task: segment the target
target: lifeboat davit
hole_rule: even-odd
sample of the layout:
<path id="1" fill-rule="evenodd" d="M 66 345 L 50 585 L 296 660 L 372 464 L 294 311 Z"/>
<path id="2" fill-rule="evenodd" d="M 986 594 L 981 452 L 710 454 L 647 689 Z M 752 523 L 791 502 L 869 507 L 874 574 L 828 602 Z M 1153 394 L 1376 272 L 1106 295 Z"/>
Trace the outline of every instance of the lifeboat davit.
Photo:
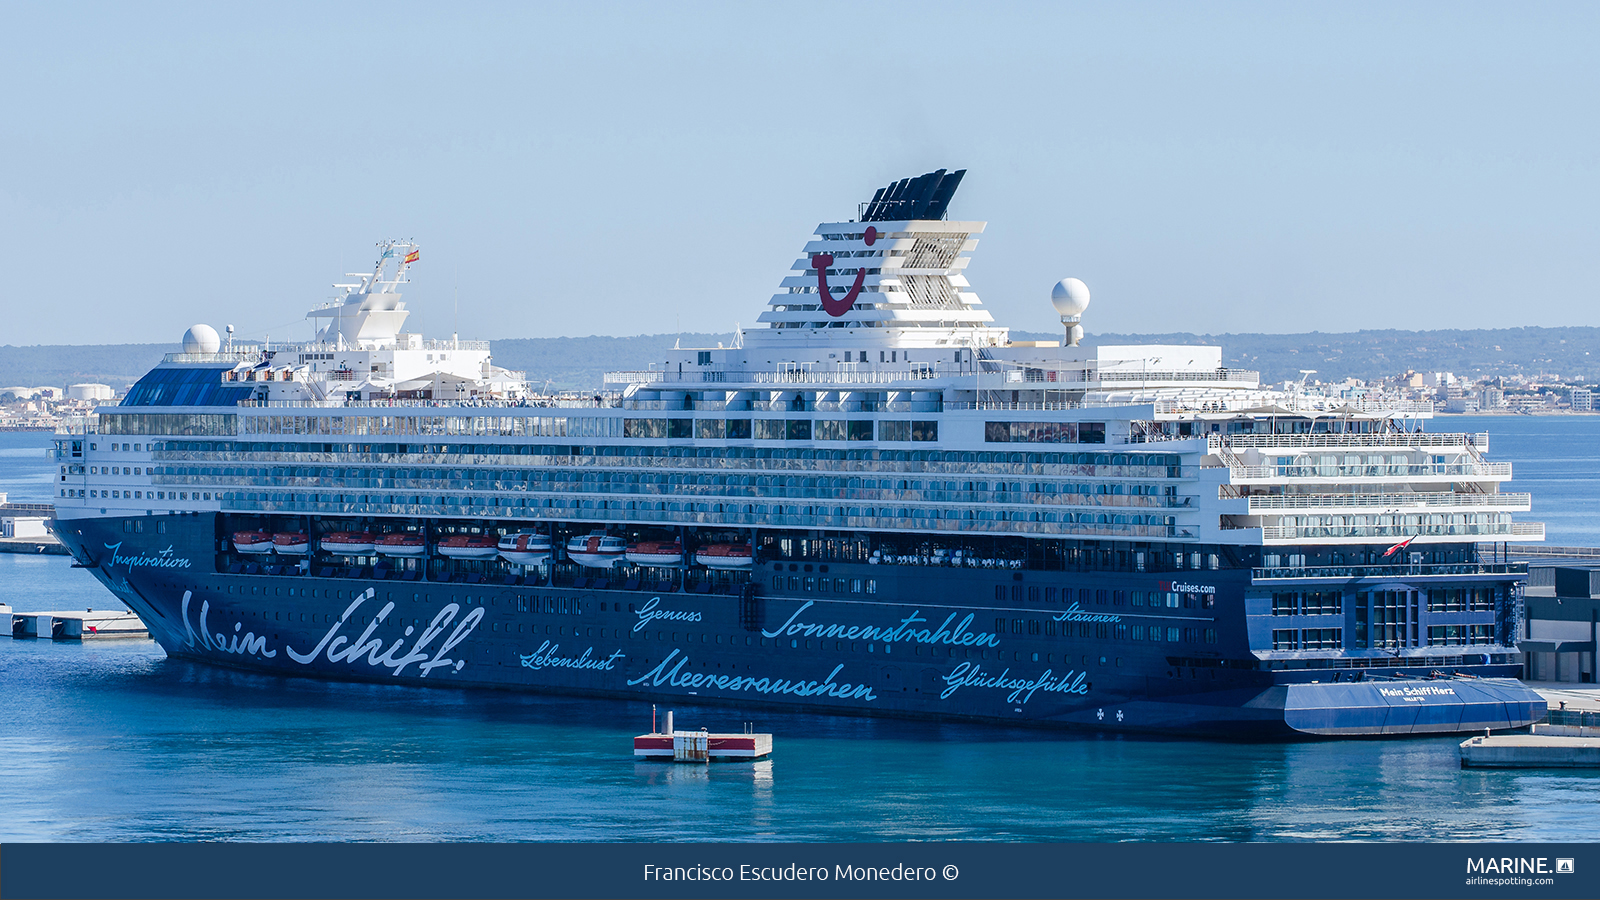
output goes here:
<path id="1" fill-rule="evenodd" d="M 750 543 L 741 544 L 714 544 L 701 547 L 696 552 L 695 559 L 697 564 L 714 569 L 747 569 L 753 565 L 753 553 Z"/>
<path id="2" fill-rule="evenodd" d="M 260 531 L 241 531 L 232 533 L 231 538 L 235 549 L 239 552 L 249 554 L 264 554 L 272 552 L 274 546 L 272 537 L 267 533 Z"/>
<path id="3" fill-rule="evenodd" d="M 681 540 L 671 541 L 651 541 L 637 542 L 628 546 L 625 555 L 627 561 L 638 565 L 653 566 L 677 566 L 683 563 L 683 551 Z"/>
<path id="4" fill-rule="evenodd" d="M 419 557 L 425 555 L 427 550 L 425 537 L 421 533 L 398 532 L 381 535 L 374 540 L 374 548 L 378 554 L 395 557 Z"/>
<path id="5" fill-rule="evenodd" d="M 549 559 L 552 554 L 552 542 L 550 536 L 534 532 L 521 532 L 502 536 L 498 543 L 498 554 L 511 563 L 521 565 L 536 565 Z"/>
<path id="6" fill-rule="evenodd" d="M 498 555 L 498 546 L 493 538 L 483 535 L 453 535 L 445 538 L 438 543 L 437 548 L 440 555 L 451 558 L 462 559 L 491 559 Z"/>
<path id="7" fill-rule="evenodd" d="M 304 555 L 308 553 L 310 548 L 310 540 L 308 534 L 301 532 L 286 532 L 282 533 L 273 533 L 272 538 L 273 547 L 276 553 L 287 555 Z"/>
<path id="8" fill-rule="evenodd" d="M 623 561 L 627 548 L 625 541 L 620 537 L 596 533 L 571 538 L 566 545 L 567 556 L 573 561 L 588 567 L 601 568 L 610 568 Z"/>
<path id="9" fill-rule="evenodd" d="M 373 552 L 375 544 L 374 536 L 368 532 L 336 532 L 325 535 L 320 542 L 320 548 L 327 553 L 346 556 L 366 555 Z"/>

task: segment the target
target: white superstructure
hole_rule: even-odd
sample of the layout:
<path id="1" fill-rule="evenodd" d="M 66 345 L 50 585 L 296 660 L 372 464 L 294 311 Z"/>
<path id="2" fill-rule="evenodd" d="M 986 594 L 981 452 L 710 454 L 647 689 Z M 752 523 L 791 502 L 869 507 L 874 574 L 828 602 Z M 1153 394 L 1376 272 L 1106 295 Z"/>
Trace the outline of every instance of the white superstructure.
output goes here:
<path id="1" fill-rule="evenodd" d="M 376 267 L 309 315 L 326 323 L 313 344 L 224 348 L 197 326 L 187 352 L 169 356 L 165 369 L 212 367 L 231 399 L 188 434 L 217 432 L 249 440 L 306 435 L 350 437 L 451 451 L 469 437 L 483 471 L 419 468 L 340 470 L 348 485 L 391 485 L 403 492 L 318 492 L 301 476 L 244 475 L 245 468 L 142 466 L 169 437 L 169 418 L 132 408 L 174 402 L 137 385 L 122 406 L 101 408 L 101 433 L 133 436 L 93 442 L 102 462 L 63 468 L 62 499 L 96 507 L 172 506 L 417 516 L 488 504 L 516 519 L 572 518 L 620 525 L 719 524 L 734 528 L 864 529 L 933 534 L 964 532 L 1273 546 L 1540 540 L 1543 526 L 1511 521 L 1531 506 L 1528 495 L 1500 491 L 1512 468 L 1484 460 L 1487 436 L 1422 432 L 1432 407 L 1409 402 L 1328 397 L 1302 387 L 1265 389 L 1255 372 L 1224 367 L 1220 347 L 1180 345 L 1078 346 L 1089 290 L 1074 278 L 1056 285 L 1051 298 L 1065 326 L 1064 342 L 1011 342 L 962 274 L 985 223 L 879 216 L 943 208 L 925 200 L 952 178 L 940 171 L 917 203 L 869 203 L 866 220 L 820 224 L 755 328 L 743 329 L 730 347 L 678 348 L 640 370 L 610 373 L 598 397 L 535 397 L 519 374 L 492 366 L 486 342 L 428 341 L 400 330 L 407 314 L 399 290 L 417 253 L 414 243 L 385 242 Z"/>
<path id="2" fill-rule="evenodd" d="M 185 352 L 166 357 L 170 364 L 232 363 L 223 379 L 255 386 L 248 400 L 257 403 L 310 401 L 439 400 L 515 399 L 527 395 L 523 374 L 493 366 L 488 341 L 430 340 L 402 330 L 409 314 L 399 289 L 409 281 L 408 269 L 421 255 L 416 243 L 390 240 L 378 244 L 379 257 L 372 272 L 349 274 L 358 280 L 334 285 L 344 294 L 309 311 L 305 316 L 321 325 L 310 343 L 235 345 L 230 338 L 225 347 L 214 329 L 197 324 L 184 335 Z"/>

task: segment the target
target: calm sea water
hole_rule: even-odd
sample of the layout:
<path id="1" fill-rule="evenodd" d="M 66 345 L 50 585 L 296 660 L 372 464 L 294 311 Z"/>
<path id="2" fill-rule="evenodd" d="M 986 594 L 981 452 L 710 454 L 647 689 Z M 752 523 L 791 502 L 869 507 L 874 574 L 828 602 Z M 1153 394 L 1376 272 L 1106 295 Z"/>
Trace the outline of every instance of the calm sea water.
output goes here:
<path id="1" fill-rule="evenodd" d="M 0 640 L 0 841 L 261 840 L 1313 840 L 1590 840 L 1600 774 L 1460 770 L 1455 738 L 1262 745 L 1060 735 L 1028 731 L 677 707 L 679 724 L 737 731 L 746 720 L 776 735 L 776 754 L 768 761 L 695 767 L 634 763 L 630 739 L 649 724 L 648 704 L 317 682 L 252 675 L 166 659 L 150 641 L 63 643 Z M 1517 461 L 1517 488 L 1535 492 L 1537 517 L 1552 523 L 1553 542 L 1600 544 L 1600 530 L 1584 521 L 1597 498 L 1600 420 L 1519 418 L 1437 423 L 1494 433 L 1494 458 Z M 22 608 L 112 606 L 110 597 L 65 558 L 0 555 L 0 598 Z M 0 435 L 0 481 L 15 499 L 47 499 L 52 490 L 45 435 Z"/>

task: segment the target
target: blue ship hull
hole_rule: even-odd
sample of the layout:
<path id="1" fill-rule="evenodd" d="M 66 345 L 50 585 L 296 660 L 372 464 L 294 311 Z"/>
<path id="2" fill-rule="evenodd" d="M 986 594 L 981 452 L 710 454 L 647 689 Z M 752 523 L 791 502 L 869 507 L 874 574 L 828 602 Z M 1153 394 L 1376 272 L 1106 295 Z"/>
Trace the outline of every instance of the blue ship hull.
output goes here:
<path id="1" fill-rule="evenodd" d="M 1474 666 L 1475 677 L 1427 678 L 1424 670 L 1343 682 L 1328 673 L 1269 671 L 1256 665 L 1248 649 L 1243 610 L 1249 570 L 1206 572 L 1217 593 L 1214 609 L 1161 611 L 1162 627 L 1210 629 L 1215 641 L 1199 651 L 1158 642 L 1107 641 L 1103 626 L 1138 614 L 1063 603 L 1014 602 L 1024 587 L 1054 584 L 1095 591 L 1153 588 L 1160 577 L 1113 573 L 1016 572 L 852 563 L 812 564 L 786 560 L 763 562 L 741 593 L 688 593 L 584 584 L 468 583 L 217 571 L 213 516 L 145 516 L 143 531 L 125 530 L 120 519 L 60 520 L 53 527 L 76 558 L 145 621 L 155 639 L 172 656 L 281 675 L 464 688 L 489 688 L 670 702 L 751 705 L 829 714 L 900 717 L 1228 738 L 1433 734 L 1522 727 L 1545 716 L 1544 700 L 1512 678 L 1515 666 Z M 841 584 L 869 583 L 871 593 L 789 590 L 824 574 Z"/>

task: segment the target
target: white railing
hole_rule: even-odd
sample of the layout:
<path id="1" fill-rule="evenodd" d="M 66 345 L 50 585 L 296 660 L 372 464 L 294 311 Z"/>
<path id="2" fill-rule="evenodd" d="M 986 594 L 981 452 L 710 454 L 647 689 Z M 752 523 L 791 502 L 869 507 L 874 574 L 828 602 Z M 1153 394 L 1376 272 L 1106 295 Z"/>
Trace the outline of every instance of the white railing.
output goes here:
<path id="1" fill-rule="evenodd" d="M 1272 579 L 1314 579 L 1399 578 L 1419 576 L 1449 576 L 1470 575 L 1527 574 L 1527 563 L 1464 563 L 1432 564 L 1400 562 L 1390 565 L 1292 566 L 1252 568 L 1252 578 L 1256 581 Z"/>
<path id="2" fill-rule="evenodd" d="M 1191 371 L 1154 371 L 1144 372 L 1116 371 L 1112 372 L 1100 371 L 1088 383 L 1121 382 L 1235 382 L 1253 385 L 1259 384 L 1259 372 L 1252 370 L 1224 368 L 1199 372 Z"/>
<path id="3" fill-rule="evenodd" d="M 1531 508 L 1531 493 L 1462 494 L 1441 492 L 1437 494 L 1420 493 L 1367 495 L 1355 494 L 1329 494 L 1254 496 L 1248 498 L 1250 511 L 1333 508 L 1380 507 L 1411 508 L 1415 507 L 1442 508 L 1472 508 L 1477 507 L 1521 509 L 1525 511 Z"/>
<path id="4" fill-rule="evenodd" d="M 604 373 L 603 378 L 604 383 L 611 384 L 621 384 L 652 383 L 664 381 L 667 373 L 663 371 L 651 370 L 649 371 L 613 371 Z"/>
<path id="5" fill-rule="evenodd" d="M 1545 532 L 1544 523 L 1449 523 L 1451 524 L 1339 526 L 1318 525 L 1304 526 L 1265 526 L 1261 528 L 1264 541 L 1295 541 L 1321 539 L 1343 539 L 1402 540 L 1409 537 L 1457 537 L 1465 539 L 1489 537 L 1543 540 Z"/>
<path id="6" fill-rule="evenodd" d="M 341 346 L 327 343 L 288 343 L 269 348 L 253 345 L 212 353 L 168 353 L 163 356 L 163 361 L 171 363 L 237 363 L 258 361 L 270 353 L 276 359 L 307 353 L 326 353 L 407 350 L 450 351 L 448 350 L 485 351 L 490 350 L 490 341 L 432 339 L 404 345 L 392 342 L 382 347 Z"/>
<path id="7" fill-rule="evenodd" d="M 928 366 L 888 372 L 875 370 L 857 371 L 843 370 L 831 371 L 789 370 L 750 373 L 750 382 L 758 384 L 829 384 L 833 383 L 852 384 L 885 384 L 932 379 L 950 374 L 931 364 Z"/>
<path id="8" fill-rule="evenodd" d="M 306 408 L 327 409 L 350 408 L 354 409 L 413 408 L 457 409 L 463 412 L 474 409 L 620 408 L 622 401 L 617 394 L 602 395 L 598 404 L 595 399 L 596 395 L 549 397 L 532 397 L 524 399 L 436 399 L 312 400 L 242 400 L 237 405 L 242 408 Z"/>
<path id="9" fill-rule="evenodd" d="M 973 373 L 947 371 L 943 364 L 931 363 L 925 367 L 919 366 L 891 371 L 842 369 L 836 370 L 789 369 L 774 371 L 753 371 L 710 369 L 687 366 L 680 372 L 670 370 L 616 371 L 604 373 L 604 382 L 610 384 L 645 384 L 664 383 L 687 384 L 720 383 L 765 385 L 891 384 L 920 381 Z"/>
<path id="10" fill-rule="evenodd" d="M 1512 464 L 1507 462 L 1493 463 L 1420 465 L 1392 465 L 1386 464 L 1341 466 L 1305 465 L 1286 465 L 1228 466 L 1233 483 L 1255 480 L 1286 479 L 1320 480 L 1360 478 L 1402 478 L 1433 477 L 1510 478 L 1512 474 Z"/>
<path id="11" fill-rule="evenodd" d="M 1488 432 L 1471 434 L 1453 433 L 1386 433 L 1252 434 L 1208 435 L 1208 446 L 1212 453 L 1225 447 L 1237 450 L 1245 448 L 1292 449 L 1382 447 L 1408 447 L 1423 448 L 1472 446 L 1480 452 L 1487 452 L 1489 441 Z"/>
<path id="12" fill-rule="evenodd" d="M 1294 396 L 1274 396 L 1246 398 L 1198 398 L 1154 401 L 1157 413 L 1167 414 L 1203 412 L 1253 412 L 1279 415 L 1297 413 L 1335 413 L 1347 409 L 1354 412 L 1390 415 L 1413 414 L 1433 414 L 1432 401 L 1379 400 Z"/>
<path id="13" fill-rule="evenodd" d="M 258 349 L 252 349 L 227 352 L 205 353 L 189 353 L 181 352 L 164 354 L 163 363 L 186 363 L 190 364 L 209 363 L 229 363 L 252 362 L 259 360 L 263 353 Z"/>

